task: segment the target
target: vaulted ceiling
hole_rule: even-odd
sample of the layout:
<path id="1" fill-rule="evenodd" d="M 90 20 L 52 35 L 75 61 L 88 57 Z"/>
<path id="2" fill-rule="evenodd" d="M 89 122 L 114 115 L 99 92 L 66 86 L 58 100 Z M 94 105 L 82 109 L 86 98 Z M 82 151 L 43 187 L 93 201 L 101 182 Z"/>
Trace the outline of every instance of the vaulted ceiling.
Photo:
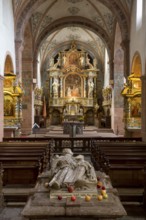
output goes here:
<path id="1" fill-rule="evenodd" d="M 121 30 L 122 36 L 123 41 L 129 39 L 129 29 L 130 13 L 132 5 L 132 0 L 13 0 L 14 12 L 15 20 L 16 40 L 22 40 L 24 31 L 27 24 L 30 23 L 32 30 L 34 49 L 35 53 L 41 52 L 41 57 L 42 61 L 45 60 L 48 55 L 57 52 L 57 48 L 68 49 L 70 40 L 75 40 L 77 43 L 79 49 L 86 48 L 89 52 L 92 51 L 102 60 L 104 49 L 106 46 L 109 51 L 111 51 L 113 46 L 115 33 L 115 27 L 118 22 Z"/>

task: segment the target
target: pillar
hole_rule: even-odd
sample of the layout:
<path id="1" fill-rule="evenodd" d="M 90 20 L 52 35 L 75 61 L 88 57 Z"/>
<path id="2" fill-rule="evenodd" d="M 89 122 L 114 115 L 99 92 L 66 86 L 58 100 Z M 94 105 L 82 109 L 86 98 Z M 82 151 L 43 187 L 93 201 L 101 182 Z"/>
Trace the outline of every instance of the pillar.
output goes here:
<path id="1" fill-rule="evenodd" d="M 4 104 L 3 97 L 3 81 L 4 79 L 1 75 L 0 77 L 0 110 L 1 108 L 0 113 L 0 143 L 2 140 L 4 135 L 3 131 L 4 125 L 4 106 L 3 102 Z"/>
<path id="2" fill-rule="evenodd" d="M 16 75 L 19 75 L 19 77 L 18 77 L 21 82 L 22 80 L 22 58 L 23 44 L 22 40 L 16 40 L 15 43 L 16 58 Z"/>

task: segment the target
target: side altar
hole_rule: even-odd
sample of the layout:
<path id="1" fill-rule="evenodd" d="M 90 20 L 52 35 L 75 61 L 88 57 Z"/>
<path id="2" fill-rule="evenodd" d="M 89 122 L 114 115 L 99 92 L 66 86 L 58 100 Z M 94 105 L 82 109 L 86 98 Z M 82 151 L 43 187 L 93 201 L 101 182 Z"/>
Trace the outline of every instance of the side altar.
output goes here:
<path id="1" fill-rule="evenodd" d="M 68 148 L 64 148 L 61 155 L 56 155 L 52 158 L 51 165 L 51 169 L 47 170 L 40 175 L 33 191 L 32 191 L 28 201 L 21 214 L 27 219 L 32 220 L 40 219 L 38 220 L 44 220 L 52 218 L 57 219 L 60 217 L 68 219 L 72 217 L 88 218 L 92 217 L 98 220 L 106 219 L 109 220 L 114 219 L 118 219 L 126 215 L 126 212 L 121 203 L 118 195 L 117 190 L 112 187 L 111 182 L 108 176 L 104 173 L 99 171 L 95 171 L 94 168 L 88 161 L 84 160 L 84 156 L 82 155 L 73 156 L 73 152 Z"/>

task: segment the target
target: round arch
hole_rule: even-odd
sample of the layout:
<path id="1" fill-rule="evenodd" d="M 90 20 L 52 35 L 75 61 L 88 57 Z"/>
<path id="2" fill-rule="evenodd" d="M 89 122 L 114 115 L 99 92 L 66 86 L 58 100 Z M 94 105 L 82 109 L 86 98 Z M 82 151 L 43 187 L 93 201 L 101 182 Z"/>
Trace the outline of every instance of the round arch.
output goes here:
<path id="1" fill-rule="evenodd" d="M 98 25 L 93 23 L 93 22 L 88 19 L 81 17 L 78 16 L 74 17 L 69 17 L 61 18 L 53 22 L 46 27 L 44 31 L 42 31 L 40 35 L 39 35 L 37 40 L 35 43 L 35 54 L 36 54 L 40 46 L 43 41 L 44 40 L 45 40 L 48 35 L 52 33 L 58 29 L 63 29 L 61 28 L 69 27 L 70 25 L 78 27 L 84 27 L 93 32 L 97 35 L 103 40 L 109 51 L 109 53 L 112 46 L 112 44 L 110 38 L 104 29 Z"/>
<path id="2" fill-rule="evenodd" d="M 50 53 L 52 57 L 53 55 L 53 57 L 57 55 L 60 51 L 66 50 L 70 48 L 70 41 L 64 43 L 62 43 L 54 47 L 52 51 L 51 49 L 50 52 L 45 54 L 45 56 L 43 58 L 41 66 L 41 70 L 42 72 L 43 70 L 42 66 L 43 68 L 44 64 L 46 66 L 49 60 L 49 57 Z M 92 58 L 96 57 L 103 66 L 105 64 L 101 62 L 103 62 L 103 61 L 100 54 L 97 52 L 96 48 L 92 48 L 88 45 L 82 42 L 80 42 L 77 40 L 76 42 L 78 50 L 79 49 L 80 49 L 84 48 Z"/>
<path id="3" fill-rule="evenodd" d="M 13 73 L 14 71 L 14 69 L 12 59 L 10 54 L 8 53 L 7 52 L 4 64 L 4 74 L 7 73 L 11 73 L 9 72 Z"/>
<path id="4" fill-rule="evenodd" d="M 129 38 L 129 23 L 128 15 L 125 11 L 124 7 L 122 5 L 121 1 L 113 0 L 102 0 L 103 5 L 104 5 L 112 11 L 114 15 L 116 15 L 118 22 L 122 31 L 122 36 L 123 40 L 127 39 L 127 37 Z M 31 15 L 34 10 L 39 6 L 44 3 L 44 0 L 40 0 L 34 1 L 30 0 L 32 1 L 28 1 L 19 11 L 19 16 L 17 16 L 15 24 L 16 28 L 16 39 L 22 39 L 22 37 L 25 27 L 26 23 L 28 22 Z M 56 2 L 55 0 L 53 4 Z M 90 3 L 89 0 L 88 2 Z M 75 18 L 74 16 L 73 18 Z"/>
<path id="5" fill-rule="evenodd" d="M 136 52 L 134 55 L 132 60 L 131 73 L 135 73 L 136 75 L 140 77 L 141 75 L 142 77 L 142 68 L 141 61 L 141 57 L 139 53 L 140 52 Z"/>
<path id="6" fill-rule="evenodd" d="M 53 33 L 55 30 L 60 29 L 65 27 L 69 27 L 71 25 L 79 27 L 85 27 L 90 30 L 92 31 L 100 37 L 104 42 L 107 48 L 107 50 L 110 58 L 112 49 L 112 43 L 109 36 L 107 34 L 105 30 L 104 30 L 99 26 L 95 24 L 89 20 L 81 17 L 69 17 L 67 18 L 63 18 L 56 21 L 46 27 L 44 31 L 40 34 L 35 44 L 34 49 L 34 56 L 35 54 L 34 60 L 37 60 L 38 52 L 42 43 L 46 38 L 48 35 L 49 34 Z M 37 72 L 35 68 L 37 68 L 38 67 L 34 66 L 34 77 L 36 77 L 35 74 Z"/>

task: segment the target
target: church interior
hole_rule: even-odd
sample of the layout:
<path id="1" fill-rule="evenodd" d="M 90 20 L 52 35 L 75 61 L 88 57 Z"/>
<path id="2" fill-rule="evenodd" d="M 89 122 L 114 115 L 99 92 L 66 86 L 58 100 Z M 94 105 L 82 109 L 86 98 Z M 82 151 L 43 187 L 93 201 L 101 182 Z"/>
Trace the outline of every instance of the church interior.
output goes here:
<path id="1" fill-rule="evenodd" d="M 86 216 L 90 219 L 119 219 L 123 220 L 146 219 L 146 107 L 146 51 L 146 33 L 145 29 L 146 15 L 146 2 L 142 0 L 10 0 L 0 0 L 0 49 L 0 132 L 0 220 L 56 219 L 60 217 L 64 219 L 61 215 L 56 216 L 52 214 L 33 216 L 22 215 L 22 211 L 35 188 L 41 182 L 40 175 L 51 166 L 53 156 L 58 153 L 60 157 L 63 148 L 70 148 L 78 159 L 77 154 L 84 155 L 85 159 L 92 164 L 96 172 L 103 172 L 110 178 L 113 188 L 117 190 L 118 196 L 128 215 L 123 216 L 104 216 L 98 214 Z M 75 203 L 78 208 L 84 204 Z M 81 215 L 77 219 L 85 218 Z M 67 220 L 72 218 L 66 215 Z"/>

